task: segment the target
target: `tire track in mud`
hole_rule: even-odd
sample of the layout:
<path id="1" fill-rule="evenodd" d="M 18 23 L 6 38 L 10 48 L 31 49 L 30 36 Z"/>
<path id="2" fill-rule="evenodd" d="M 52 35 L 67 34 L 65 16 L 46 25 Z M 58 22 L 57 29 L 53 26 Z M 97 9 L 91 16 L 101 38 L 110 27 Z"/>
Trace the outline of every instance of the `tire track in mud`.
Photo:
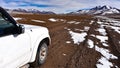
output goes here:
<path id="1" fill-rule="evenodd" d="M 116 33 L 116 30 L 111 27 L 120 27 L 119 22 L 120 24 L 120 22 L 113 18 L 104 17 L 106 18 L 102 17 L 100 17 L 99 19 L 104 22 L 107 22 L 103 24 L 105 25 L 104 28 L 106 30 L 108 38 L 108 43 L 110 44 L 110 48 L 109 48 L 111 52 L 112 53 L 119 58 L 117 59 L 112 60 L 114 59 L 109 60 L 113 63 L 115 63 L 113 64 L 118 66 L 114 68 L 120 68 L 120 61 L 119 63 L 120 59 L 120 35 L 117 31 Z"/>
<path id="2" fill-rule="evenodd" d="M 49 46 L 50 49 L 49 50 L 48 57 L 45 64 L 41 65 L 40 68 L 61 68 L 65 67 L 65 65 L 73 53 L 74 54 L 76 52 L 77 46 L 75 46 L 72 44 L 68 44 L 65 42 L 69 39 L 70 41 L 70 38 L 67 30 L 66 30 L 63 28 L 70 25 L 63 23 L 59 23 L 55 25 L 58 25 L 56 26 L 50 27 L 49 30 L 50 28 L 50 33 L 52 41 L 52 43 L 50 47 Z M 57 61 L 58 60 L 60 61 Z"/>
<path id="3" fill-rule="evenodd" d="M 99 53 L 94 50 L 96 49 L 89 49 L 87 46 L 87 41 L 90 36 L 90 35 L 93 31 L 95 28 L 97 19 L 94 19 L 94 22 L 90 25 L 90 29 L 87 31 L 87 35 L 84 41 L 83 40 L 83 44 L 82 42 L 75 54 L 73 54 L 73 56 L 69 59 L 68 63 L 67 63 L 65 68 L 81 68 L 79 67 L 84 68 L 89 68 L 87 67 L 91 68 L 95 68 L 95 66 L 96 62 L 95 62 L 99 57 L 101 55 L 97 54 Z M 91 57 L 93 53 L 96 54 L 95 56 Z M 94 61 L 93 63 L 91 62 Z"/>
<path id="4" fill-rule="evenodd" d="M 120 38 L 119 33 L 118 35 L 115 31 L 114 33 L 114 30 L 108 27 L 105 27 L 106 31 L 108 35 L 110 46 L 111 50 L 113 53 L 114 54 L 119 58 L 116 60 L 112 60 L 110 61 L 114 63 L 120 68 L 120 64 L 119 66 L 120 63 L 119 60 L 120 62 L 120 46 L 119 48 L 120 45 L 119 40 L 120 42 Z"/>
<path id="5" fill-rule="evenodd" d="M 92 68 L 96 68 L 96 64 L 101 64 L 97 62 L 99 61 L 98 60 L 103 56 L 100 55 L 104 55 L 99 52 L 95 50 L 97 49 L 95 48 L 96 46 L 102 48 L 110 50 L 110 54 L 112 54 L 118 57 L 118 59 L 108 59 L 108 61 L 109 61 L 114 65 L 112 66 L 113 68 L 120 67 L 119 64 L 120 64 L 119 60 L 120 62 L 120 53 L 116 50 L 120 50 L 120 49 L 116 48 L 115 46 L 119 45 L 120 43 L 116 43 L 114 42 L 115 40 L 113 36 L 114 36 L 114 33 L 110 32 L 110 29 L 106 29 L 104 26 L 103 30 L 104 28 L 107 34 L 106 33 L 106 37 L 108 37 L 108 41 L 107 39 L 106 41 L 109 46 L 110 47 L 103 46 L 103 43 L 99 41 L 97 37 L 96 39 L 97 36 L 95 35 L 101 35 L 97 32 L 99 31 L 96 31 L 97 28 L 102 26 L 102 24 L 98 25 L 97 23 L 99 19 L 95 19 L 94 21 L 95 21 L 91 26 L 88 32 L 87 33 L 86 39 L 85 40 L 82 45 L 82 46 L 79 47 L 79 51 L 78 49 L 77 51 L 72 57 L 72 59 L 71 57 L 68 64 L 67 62 L 66 68 L 81 68 L 79 67 L 84 68 L 89 68 L 87 67 Z M 94 47 L 91 49 L 87 47 L 88 45 L 88 39 L 92 39 L 90 40 L 94 41 Z M 91 34 L 94 34 L 94 37 L 91 36 Z M 120 38 L 118 38 L 118 42 L 119 40 Z M 116 33 L 115 34 L 117 37 Z M 105 22 L 104 24 L 106 24 Z M 118 35 L 119 37 L 119 34 Z M 105 59 L 105 56 L 104 57 Z"/>

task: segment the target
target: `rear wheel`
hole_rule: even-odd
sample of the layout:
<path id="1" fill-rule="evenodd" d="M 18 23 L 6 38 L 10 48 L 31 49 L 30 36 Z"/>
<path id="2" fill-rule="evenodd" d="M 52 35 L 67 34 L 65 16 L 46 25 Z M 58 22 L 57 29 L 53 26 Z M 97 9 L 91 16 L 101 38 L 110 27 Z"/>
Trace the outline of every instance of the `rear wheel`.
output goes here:
<path id="1" fill-rule="evenodd" d="M 38 66 L 44 63 L 46 59 L 48 52 L 48 47 L 46 43 L 42 43 L 41 46 L 39 46 L 36 57 L 35 62 L 31 63 L 30 66 L 33 67 L 33 68 Z"/>

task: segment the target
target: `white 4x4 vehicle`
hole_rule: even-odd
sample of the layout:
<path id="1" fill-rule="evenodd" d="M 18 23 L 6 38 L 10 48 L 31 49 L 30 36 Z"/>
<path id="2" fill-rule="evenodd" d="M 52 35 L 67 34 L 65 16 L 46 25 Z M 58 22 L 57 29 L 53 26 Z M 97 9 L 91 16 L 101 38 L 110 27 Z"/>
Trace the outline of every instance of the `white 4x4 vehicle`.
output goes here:
<path id="1" fill-rule="evenodd" d="M 44 63 L 45 60 L 47 55 L 48 50 L 48 46 L 50 43 L 50 39 L 48 29 L 44 27 L 29 25 L 23 25 L 17 24 L 15 20 L 2 8 L 0 6 L 0 68 L 18 68 L 28 63 L 30 63 L 31 67 L 33 67 L 33 68 L 43 63 Z"/>

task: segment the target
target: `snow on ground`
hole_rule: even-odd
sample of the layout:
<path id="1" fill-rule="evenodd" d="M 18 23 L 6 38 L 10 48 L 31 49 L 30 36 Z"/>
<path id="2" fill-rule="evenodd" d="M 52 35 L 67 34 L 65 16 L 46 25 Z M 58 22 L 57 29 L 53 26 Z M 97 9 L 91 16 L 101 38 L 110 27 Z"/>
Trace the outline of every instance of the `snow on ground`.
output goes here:
<path id="1" fill-rule="evenodd" d="M 54 22 L 59 21 L 57 19 L 51 18 L 47 20 L 50 20 L 48 21 Z"/>
<path id="2" fill-rule="evenodd" d="M 115 19 L 106 17 L 100 16 L 95 16 L 102 19 L 105 19 L 106 23 L 107 22 L 110 22 L 108 23 L 107 24 L 106 26 L 105 23 L 103 23 L 99 21 L 96 23 L 102 24 L 104 26 L 110 27 L 116 31 L 116 32 L 120 34 L 120 27 L 119 29 L 120 25 L 120 21 L 118 21 Z"/>
<path id="3" fill-rule="evenodd" d="M 69 31 L 72 30 L 66 27 L 63 28 Z"/>
<path id="4" fill-rule="evenodd" d="M 66 23 L 66 20 L 64 19 L 60 19 L 52 18 L 47 19 L 52 22 L 55 22 L 59 21 L 65 23 Z"/>
<path id="5" fill-rule="evenodd" d="M 110 53 L 109 49 L 104 48 L 100 47 L 98 47 L 97 43 L 99 42 L 96 42 L 96 45 L 94 44 L 95 42 L 93 40 L 89 39 L 88 40 L 87 42 L 89 46 L 87 47 L 90 48 L 94 48 L 95 47 L 95 50 L 101 54 L 102 55 L 100 59 L 98 60 L 96 65 L 97 67 L 98 68 L 109 68 L 113 67 L 113 63 L 108 60 L 114 59 L 118 59 L 119 58 L 114 55 Z M 106 31 L 103 26 L 110 26 L 109 23 L 105 22 L 101 22 L 99 19 L 97 23 L 101 26 L 99 27 L 97 27 L 99 28 L 94 31 L 98 31 L 100 35 L 96 35 L 92 34 L 89 35 L 95 38 L 100 40 L 100 44 L 101 42 L 103 46 L 108 47 L 109 47 L 108 42 L 108 37 Z M 75 31 L 79 31 L 82 33 L 79 33 L 71 31 L 71 29 L 68 29 L 66 26 L 64 29 L 68 30 L 70 35 L 71 35 L 71 39 L 73 40 L 74 44 L 77 44 L 78 45 L 85 40 L 85 38 L 87 35 L 86 31 L 87 31 L 91 28 L 87 26 L 85 26 L 83 30 L 81 29 L 74 28 Z M 120 33 L 120 28 L 118 27 L 111 26 L 111 28 L 115 29 L 116 32 Z M 72 24 L 75 24 L 77 22 L 75 21 L 70 21 L 66 23 Z M 66 43 L 72 43 L 70 41 L 66 41 Z M 91 21 L 91 25 L 93 22 L 95 21 Z M 109 25 L 104 25 L 107 23 Z"/>
<path id="6" fill-rule="evenodd" d="M 99 33 L 105 36 L 107 34 L 105 29 L 101 28 L 95 30 L 101 32 Z"/>
<path id="7" fill-rule="evenodd" d="M 80 24 L 80 22 L 75 22 L 75 24 Z"/>
<path id="8" fill-rule="evenodd" d="M 96 37 L 94 36 L 96 35 L 92 34 L 89 36 Z"/>
<path id="9" fill-rule="evenodd" d="M 96 35 L 96 38 L 100 40 L 102 43 L 107 41 L 105 40 L 108 40 L 108 37 L 106 36 L 104 36 Z"/>
<path id="10" fill-rule="evenodd" d="M 103 42 L 103 44 L 102 42 L 103 46 L 108 47 L 109 45 L 107 43 Z"/>
<path id="11" fill-rule="evenodd" d="M 18 20 L 22 20 L 22 18 L 17 18 L 13 17 L 15 21 L 16 20 L 17 21 Z"/>
<path id="12" fill-rule="evenodd" d="M 94 42 L 92 40 L 88 39 L 88 42 L 87 42 L 89 46 L 87 47 L 89 48 L 93 48 L 94 46 Z"/>
<path id="13" fill-rule="evenodd" d="M 75 31 L 85 32 L 87 30 L 85 30 L 74 28 Z"/>
<path id="14" fill-rule="evenodd" d="M 72 42 L 70 41 L 66 41 L 66 43 L 70 44 Z"/>
<path id="15" fill-rule="evenodd" d="M 110 68 L 113 67 L 113 63 L 109 61 L 110 59 L 118 59 L 118 57 L 116 57 L 116 56 L 110 53 L 109 49 L 103 48 L 102 47 L 98 47 L 98 45 L 94 45 L 95 42 L 91 40 L 89 38 L 87 42 L 89 46 L 88 46 L 88 48 L 93 48 L 95 46 L 95 49 L 97 52 L 101 53 L 102 56 L 101 57 L 97 62 L 96 66 L 97 66 L 97 68 Z M 99 19 L 97 23 L 101 26 L 94 31 L 98 31 L 100 33 L 100 35 L 94 35 L 94 34 L 91 34 L 90 36 L 94 37 L 94 38 L 99 39 L 103 46 L 107 46 L 108 47 L 109 45 L 107 44 L 108 43 L 108 37 L 105 29 L 103 28 L 103 26 L 109 26 L 114 29 L 116 32 L 120 33 L 120 28 L 119 27 L 111 26 L 111 25 L 109 25 L 110 23 L 107 23 L 107 22 L 102 22 Z M 105 25 L 107 23 L 108 25 Z M 107 18 L 108 19 L 108 18 Z M 102 35 L 102 36 L 101 36 Z M 96 43 L 97 44 L 97 43 Z M 117 67 L 117 66 L 116 67 Z"/>
<path id="16" fill-rule="evenodd" d="M 86 31 L 88 31 L 90 28 L 91 27 L 85 26 L 84 29 Z"/>
<path id="17" fill-rule="evenodd" d="M 110 54 L 109 50 L 102 48 L 101 48 L 97 46 L 95 46 L 95 50 L 101 53 L 103 56 L 99 59 L 97 65 L 96 63 L 97 68 L 109 68 L 113 67 L 113 64 L 110 62 L 108 61 L 111 59 L 118 59 L 118 57 L 117 57 L 112 54 Z"/>
<path id="18" fill-rule="evenodd" d="M 60 19 L 60 21 L 67 21 L 64 19 Z"/>
<path id="19" fill-rule="evenodd" d="M 32 19 L 34 20 L 30 20 L 36 22 L 45 23 L 45 21 L 37 20 L 36 20 Z"/>
<path id="20" fill-rule="evenodd" d="M 89 39 L 88 38 L 88 42 L 87 42 L 89 46 L 87 47 L 89 48 L 93 48 L 95 46 L 95 50 L 102 54 L 101 58 L 97 61 L 99 63 L 96 64 L 97 68 L 110 68 L 114 65 L 110 62 L 108 61 L 111 59 L 118 59 L 118 57 L 117 57 L 112 54 L 111 54 L 109 50 L 104 48 L 101 48 L 96 45 L 94 45 L 94 41 L 93 41 Z M 101 35 L 100 37 L 101 41 L 104 42 L 106 42 L 104 41 L 108 38 L 101 38 Z M 104 45 L 109 46 L 107 44 L 103 43 Z M 93 36 L 96 37 L 97 39 L 97 36 Z"/>
<path id="21" fill-rule="evenodd" d="M 89 30 L 91 28 L 87 26 L 86 27 L 85 25 L 83 30 L 81 29 L 74 28 L 75 31 L 85 32 Z"/>
<path id="22" fill-rule="evenodd" d="M 90 25 L 94 23 L 93 22 L 95 21 L 91 20 Z"/>
<path id="23" fill-rule="evenodd" d="M 99 21 L 96 23 L 101 24 L 104 22 Z"/>
<path id="24" fill-rule="evenodd" d="M 96 64 L 97 68 L 109 68 L 113 67 L 113 64 L 106 59 L 105 57 L 101 57 L 98 61 L 98 64 Z"/>
<path id="25" fill-rule="evenodd" d="M 64 53 L 61 55 L 65 56 L 68 55 Z"/>
<path id="26" fill-rule="evenodd" d="M 110 25 L 116 26 L 120 26 L 120 22 L 114 22 L 110 23 Z"/>
<path id="27" fill-rule="evenodd" d="M 110 27 L 116 31 L 116 32 L 120 34 L 120 27 L 110 26 Z"/>
<path id="28" fill-rule="evenodd" d="M 86 32 L 80 33 L 78 33 L 71 31 L 68 32 L 70 33 L 72 40 L 73 38 L 74 44 L 78 44 L 78 45 L 85 40 L 85 36 L 88 34 Z"/>
<path id="29" fill-rule="evenodd" d="M 96 51 L 100 52 L 103 56 L 104 57 L 108 60 L 113 59 L 118 59 L 118 57 L 114 56 L 114 55 L 109 53 L 111 52 L 107 49 L 101 48 L 96 45 L 95 48 Z"/>
<path id="30" fill-rule="evenodd" d="M 118 59 L 118 57 L 117 57 L 112 54 L 111 54 L 109 50 L 104 48 L 101 48 L 96 45 L 95 48 L 95 50 L 101 53 L 102 55 L 100 59 L 99 58 L 97 65 L 96 63 L 97 68 L 109 68 L 113 67 L 113 64 L 110 62 L 108 61 L 111 59 Z M 107 25 L 103 25 L 106 23 L 99 21 L 96 23 L 100 24 L 100 28 L 96 29 L 96 31 L 97 31 L 104 36 L 96 35 L 95 37 L 100 40 L 104 47 L 105 46 L 110 46 L 107 44 L 108 38 L 109 37 L 105 35 L 107 35 L 106 30 L 102 27 L 105 26 L 109 26 Z"/>
<path id="31" fill-rule="evenodd" d="M 73 24 L 77 21 L 70 21 L 66 23 Z"/>
<path id="32" fill-rule="evenodd" d="M 80 24 L 82 22 L 71 21 L 66 22 L 69 24 Z"/>

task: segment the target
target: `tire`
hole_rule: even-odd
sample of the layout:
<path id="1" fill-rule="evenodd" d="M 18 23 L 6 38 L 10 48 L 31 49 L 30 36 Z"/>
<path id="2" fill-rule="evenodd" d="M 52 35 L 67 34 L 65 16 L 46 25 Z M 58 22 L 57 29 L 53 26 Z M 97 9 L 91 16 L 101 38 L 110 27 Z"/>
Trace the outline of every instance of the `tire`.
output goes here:
<path id="1" fill-rule="evenodd" d="M 30 68 L 34 68 L 39 66 L 45 62 L 48 52 L 48 47 L 46 43 L 44 43 L 40 44 L 40 46 L 38 48 L 38 49 L 35 61 L 34 62 L 30 64 Z"/>

